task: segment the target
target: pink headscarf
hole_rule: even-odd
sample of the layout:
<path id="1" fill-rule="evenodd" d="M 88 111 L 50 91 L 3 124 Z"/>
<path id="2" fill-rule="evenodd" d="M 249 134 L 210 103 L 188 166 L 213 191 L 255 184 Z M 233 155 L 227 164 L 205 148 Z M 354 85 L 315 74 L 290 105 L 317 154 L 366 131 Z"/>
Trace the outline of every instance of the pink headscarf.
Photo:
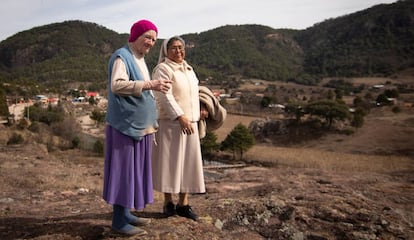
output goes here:
<path id="1" fill-rule="evenodd" d="M 130 31 L 130 35 L 128 40 L 129 42 L 133 42 L 140 36 L 144 33 L 150 30 L 154 30 L 157 34 L 158 33 L 158 29 L 157 28 L 151 21 L 143 19 L 144 20 L 140 20 L 133 24 Z"/>

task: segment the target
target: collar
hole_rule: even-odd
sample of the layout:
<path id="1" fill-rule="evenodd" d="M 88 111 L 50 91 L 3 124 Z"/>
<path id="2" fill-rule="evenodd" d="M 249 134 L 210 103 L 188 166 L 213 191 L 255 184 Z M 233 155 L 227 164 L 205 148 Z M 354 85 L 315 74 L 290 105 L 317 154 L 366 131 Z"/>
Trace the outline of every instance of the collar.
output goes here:
<path id="1" fill-rule="evenodd" d="M 174 71 L 178 71 L 176 70 L 183 71 L 191 71 L 193 70 L 191 66 L 190 66 L 184 59 L 182 63 L 177 63 L 167 58 L 165 59 L 165 63 L 169 65 L 173 70 Z"/>

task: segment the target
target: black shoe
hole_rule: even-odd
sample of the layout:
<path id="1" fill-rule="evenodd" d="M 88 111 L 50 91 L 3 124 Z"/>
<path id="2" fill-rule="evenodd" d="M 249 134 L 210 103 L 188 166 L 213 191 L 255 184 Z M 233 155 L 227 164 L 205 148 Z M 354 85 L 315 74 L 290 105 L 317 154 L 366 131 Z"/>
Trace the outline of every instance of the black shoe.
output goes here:
<path id="1" fill-rule="evenodd" d="M 189 218 L 195 221 L 199 220 L 198 219 L 198 216 L 192 211 L 191 206 L 188 205 L 182 206 L 177 205 L 176 207 L 176 211 L 178 215 L 184 217 Z"/>
<path id="2" fill-rule="evenodd" d="M 171 202 L 168 202 L 165 206 L 164 204 L 163 210 L 163 214 L 167 216 L 168 217 L 175 215 L 176 213 L 175 205 Z"/>

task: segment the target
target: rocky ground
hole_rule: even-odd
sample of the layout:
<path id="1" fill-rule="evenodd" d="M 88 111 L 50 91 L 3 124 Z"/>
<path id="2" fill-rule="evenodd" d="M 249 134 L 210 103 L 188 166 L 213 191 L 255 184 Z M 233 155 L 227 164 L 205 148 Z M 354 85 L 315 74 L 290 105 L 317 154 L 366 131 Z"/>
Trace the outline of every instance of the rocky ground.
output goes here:
<path id="1" fill-rule="evenodd" d="M 322 168 L 289 167 L 284 165 L 268 164 L 258 161 L 251 164 L 232 165 L 206 164 L 205 171 L 207 193 L 189 197 L 194 210 L 201 217 L 198 222 L 178 217 L 164 218 L 161 213 L 162 205 L 162 194 L 155 192 L 155 202 L 142 211 L 133 213 L 139 216 L 151 218 L 153 223 L 143 228 L 149 233 L 144 237 L 137 238 L 122 236 L 111 231 L 111 207 L 102 200 L 103 157 L 79 150 L 54 151 L 49 152 L 46 145 L 36 143 L 37 136 L 32 136 L 32 140 L 20 145 L 5 145 L 12 131 L 0 125 L 0 239 L 54 239 L 210 239 L 272 239 L 315 240 L 348 239 L 353 240 L 414 239 L 414 142 L 411 137 L 414 132 L 413 112 L 396 115 L 375 110 L 366 120 L 365 126 L 350 137 L 334 135 L 304 143 L 296 149 L 307 148 L 358 154 L 383 154 L 387 156 L 405 155 L 411 160 L 403 168 L 391 166 L 381 171 L 368 171 L 329 170 Z M 229 116 L 228 121 L 236 123 L 243 119 L 239 116 Z M 93 123 L 81 119 L 89 133 Z M 219 129 L 230 131 L 231 125 Z M 227 133 L 221 133 L 221 139 Z"/>
<path id="2" fill-rule="evenodd" d="M 179 217 L 165 218 L 160 213 L 162 205 L 162 199 L 160 193 L 155 193 L 155 202 L 147 207 L 144 211 L 134 213 L 139 216 L 152 218 L 152 224 L 145 227 L 148 233 L 143 239 L 309 239 L 313 240 L 336 239 L 414 239 L 414 177 L 413 168 L 404 171 L 387 173 L 341 172 L 331 172 L 318 169 L 306 169 L 273 167 L 267 168 L 256 165 L 249 165 L 229 168 L 225 165 L 210 165 L 205 168 L 207 194 L 192 195 L 190 200 L 195 212 L 200 215 L 200 221 L 196 222 Z M 101 198 L 102 174 L 103 165 L 101 157 L 91 156 L 78 150 L 48 153 L 43 145 L 32 144 L 11 147 L 1 146 L 0 159 L 0 239 L 139 239 L 119 235 L 111 232 L 111 208 Z"/>

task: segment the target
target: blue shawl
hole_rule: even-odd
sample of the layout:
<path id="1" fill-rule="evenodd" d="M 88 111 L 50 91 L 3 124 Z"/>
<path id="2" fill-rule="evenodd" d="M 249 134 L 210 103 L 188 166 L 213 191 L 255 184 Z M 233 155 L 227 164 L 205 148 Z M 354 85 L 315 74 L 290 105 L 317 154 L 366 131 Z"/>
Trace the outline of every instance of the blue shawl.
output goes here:
<path id="1" fill-rule="evenodd" d="M 113 65 L 116 58 L 120 57 L 125 64 L 130 81 L 134 81 L 143 80 L 139 69 L 134 60 L 133 54 L 127 45 L 114 52 L 109 61 L 108 70 L 109 74 L 108 79 L 108 106 L 106 116 L 106 121 L 113 127 L 122 133 L 131 137 L 138 141 L 149 132 L 145 131 L 151 128 L 158 129 L 156 103 L 154 98 L 150 91 L 143 91 L 140 97 L 132 96 L 121 96 L 114 94 L 111 90 L 111 80 Z"/>

